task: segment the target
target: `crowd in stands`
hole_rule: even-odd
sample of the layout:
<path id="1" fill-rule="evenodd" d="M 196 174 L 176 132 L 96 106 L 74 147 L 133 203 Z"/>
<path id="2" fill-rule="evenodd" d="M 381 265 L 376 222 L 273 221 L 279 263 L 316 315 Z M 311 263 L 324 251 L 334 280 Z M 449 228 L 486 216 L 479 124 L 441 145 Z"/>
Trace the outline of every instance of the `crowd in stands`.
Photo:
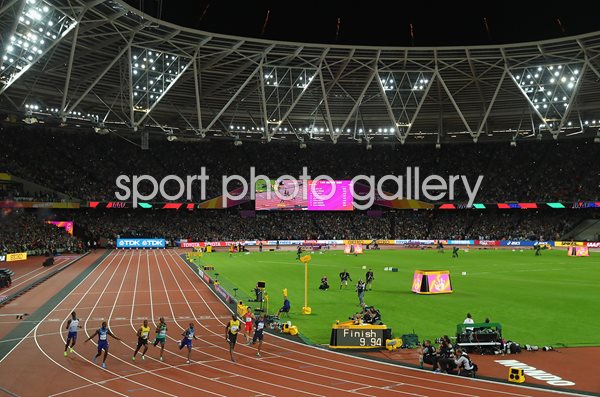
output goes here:
<path id="1" fill-rule="evenodd" d="M 304 211 L 257 213 L 255 217 L 241 217 L 236 210 L 207 210 L 185 211 L 153 210 L 118 210 L 87 210 L 59 212 L 54 218 L 74 220 L 76 229 L 86 240 L 111 239 L 122 237 L 160 237 L 172 241 L 183 238 L 193 241 L 226 241 L 258 239 L 280 240 L 299 239 L 483 239 L 487 240 L 506 239 L 555 240 L 574 227 L 580 220 L 590 216 L 589 211 L 555 211 L 515 210 L 478 212 L 474 210 L 452 211 L 404 211 L 388 212 L 381 217 L 373 218 L 362 212 L 317 213 Z"/>
<path id="2" fill-rule="evenodd" d="M 221 195 L 221 176 L 238 174 L 247 177 L 251 166 L 256 166 L 256 173 L 275 178 L 283 174 L 299 175 L 305 165 L 311 175 L 325 174 L 337 179 L 349 179 L 359 174 L 369 174 L 379 178 L 387 174 L 404 175 L 407 167 L 420 167 L 420 175 L 467 175 L 472 183 L 480 173 L 484 178 L 476 202 L 600 201 L 600 163 L 596 159 L 597 146 L 581 140 L 520 143 L 516 148 L 504 143 L 487 143 L 463 145 L 444 145 L 441 150 L 425 145 L 376 145 L 369 151 L 358 145 L 314 144 L 303 150 L 295 144 L 246 142 L 240 147 L 225 141 L 210 141 L 197 143 L 150 140 L 150 150 L 144 150 L 116 135 L 102 136 L 81 130 L 76 132 L 37 126 L 0 126 L 0 138 L 4 149 L 0 157 L 0 172 L 6 172 L 48 189 L 33 192 L 18 183 L 4 183 L 0 192 L 0 199 L 53 201 L 66 199 L 51 191 L 61 192 L 73 198 L 96 201 L 115 201 L 116 179 L 119 175 L 151 175 L 158 180 L 168 175 L 182 176 L 200 174 L 203 166 L 210 177 L 205 198 Z M 75 221 L 76 234 L 85 241 L 123 237 L 162 237 L 172 240 L 183 238 L 198 241 L 258 239 L 505 239 L 556 239 L 572 228 L 584 217 L 590 217 L 590 212 L 517 210 L 495 211 L 461 210 L 457 211 L 307 212 L 256 212 L 255 216 L 242 217 L 237 209 L 224 210 L 167 211 L 102 210 L 60 211 L 42 216 Z M 68 249 L 78 250 L 80 242 L 53 226 L 44 224 L 37 215 L 28 212 L 1 218 L 0 249 L 5 251 Z M 200 202 L 200 184 L 196 183 L 192 201 Z M 465 192 L 458 189 L 456 201 L 465 200 Z M 391 185 L 384 185 L 385 190 L 395 192 Z M 140 188 L 145 193 L 150 185 Z M 168 193 L 174 186 L 167 184 Z"/>
<path id="3" fill-rule="evenodd" d="M 65 230 L 49 224 L 45 223 L 43 218 L 32 212 L 19 211 L 15 212 L 9 211 L 10 213 L 3 212 L 0 216 L 0 252 L 8 253 L 25 252 L 35 253 L 40 255 L 47 254 L 53 254 L 60 251 L 77 252 L 83 251 L 83 245 L 79 239 L 68 234 Z"/>
<path id="4" fill-rule="evenodd" d="M 365 212 L 311 212 L 301 211 L 257 213 L 254 217 L 240 217 L 238 210 L 197 210 L 193 211 L 102 209 L 44 211 L 40 213 L 22 210 L 3 215 L 0 219 L 0 251 L 5 252 L 35 251 L 45 253 L 63 249 L 73 252 L 80 252 L 84 247 L 81 241 L 113 241 L 117 238 L 127 237 L 164 238 L 171 242 L 183 238 L 189 241 L 213 241 L 318 239 L 465 239 L 496 240 L 501 239 L 554 240 L 570 230 L 581 220 L 595 216 L 590 210 L 547 210 L 543 211 L 527 210 L 481 211 L 472 210 L 450 211 L 402 211 L 388 212 L 379 217 L 371 217 Z M 45 223 L 44 220 L 73 220 L 75 225 L 75 237 L 69 235 L 64 230 Z"/>
<path id="5" fill-rule="evenodd" d="M 116 135 L 103 136 L 82 130 L 72 132 L 44 127 L 18 126 L 0 126 L 0 139 L 5 150 L 0 158 L 0 172 L 7 172 L 83 200 L 105 201 L 115 199 L 115 180 L 120 175 L 151 175 L 159 180 L 167 175 L 199 175 L 203 166 L 210 177 L 206 191 L 207 198 L 221 195 L 221 176 L 238 174 L 247 177 L 251 166 L 256 167 L 256 173 L 275 178 L 283 174 L 299 175 L 305 165 L 312 176 L 326 174 L 335 179 L 349 179 L 360 174 L 373 175 L 378 179 L 387 174 L 404 175 L 407 167 L 420 167 L 420 175 L 439 175 L 447 179 L 449 175 L 466 175 L 473 184 L 479 174 L 484 176 L 477 202 L 495 202 L 518 201 L 536 202 L 553 201 L 600 200 L 600 163 L 596 159 L 597 145 L 581 140 L 570 140 L 521 142 L 517 147 L 510 147 L 506 142 L 452 145 L 443 145 L 439 151 L 431 145 L 376 145 L 368 152 L 363 146 L 352 144 L 311 144 L 305 149 L 300 149 L 297 144 L 274 142 L 267 144 L 256 142 L 245 142 L 240 146 L 234 146 L 230 141 L 184 142 L 167 142 L 162 139 L 150 139 L 150 150 L 144 150 Z M 200 201 L 200 184 L 194 184 L 193 201 Z M 457 189 L 458 200 L 466 201 L 465 190 Z M 395 185 L 385 184 L 384 189 L 395 192 Z M 151 188 L 149 184 L 143 187 L 142 192 Z M 176 186 L 167 184 L 168 192 Z"/>
<path id="6" fill-rule="evenodd" d="M 485 212 L 470 210 L 464 210 L 458 215 L 454 212 L 436 211 L 430 216 L 427 231 L 427 238 L 468 239 L 493 240 L 501 239 L 514 240 L 555 240 L 570 230 L 581 220 L 581 216 L 589 216 L 588 212 L 583 213 L 544 211 L 516 210 Z"/>

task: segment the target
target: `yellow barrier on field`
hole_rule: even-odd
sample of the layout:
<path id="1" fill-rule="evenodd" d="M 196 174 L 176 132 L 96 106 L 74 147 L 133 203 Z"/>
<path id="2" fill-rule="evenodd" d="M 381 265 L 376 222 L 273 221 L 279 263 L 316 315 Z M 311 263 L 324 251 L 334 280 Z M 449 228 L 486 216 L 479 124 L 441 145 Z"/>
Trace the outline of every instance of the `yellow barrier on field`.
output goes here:
<path id="1" fill-rule="evenodd" d="M 401 347 L 403 342 L 401 338 L 395 338 L 391 339 L 386 339 L 386 349 L 389 351 L 394 351 Z"/>
<path id="2" fill-rule="evenodd" d="M 282 328 L 283 333 L 289 334 L 292 335 L 297 335 L 299 331 L 298 330 L 297 326 L 295 326 L 291 325 L 291 322 L 288 322 L 283 324 L 283 330 Z"/>

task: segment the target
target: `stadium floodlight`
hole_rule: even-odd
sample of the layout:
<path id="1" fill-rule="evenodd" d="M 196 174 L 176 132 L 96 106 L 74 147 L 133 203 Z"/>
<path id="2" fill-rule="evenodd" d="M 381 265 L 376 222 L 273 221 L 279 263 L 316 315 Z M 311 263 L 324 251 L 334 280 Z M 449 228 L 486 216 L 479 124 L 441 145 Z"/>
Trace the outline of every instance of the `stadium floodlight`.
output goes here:
<path id="1" fill-rule="evenodd" d="M 377 81 L 381 89 L 385 94 L 385 99 L 386 105 L 391 113 L 390 115 L 397 126 L 410 124 L 413 117 L 423 101 L 432 83 L 431 71 L 409 71 L 401 72 L 380 70 Z M 393 134 L 396 130 L 390 130 Z"/>
<path id="2" fill-rule="evenodd" d="M 164 96 L 190 65 L 190 59 L 177 55 L 170 54 L 162 51 L 147 48 L 133 47 L 132 52 L 131 63 L 132 71 L 131 87 L 133 94 L 133 100 L 132 104 L 135 114 L 141 114 L 140 120 L 135 122 L 141 122 L 146 116 Z"/>
<path id="3" fill-rule="evenodd" d="M 0 93 L 5 90 L 34 64 L 63 37 L 75 27 L 77 22 L 57 8 L 42 1 L 26 0 L 23 5 L 15 23 L 14 30 L 6 35 L 7 40 L 2 40 L 6 45 L 0 52 L 2 56 L 0 63 Z"/>
<path id="4" fill-rule="evenodd" d="M 562 119 L 566 112 L 568 106 L 575 94 L 576 85 L 581 78 L 580 74 L 580 70 L 583 65 L 580 62 L 560 65 L 550 65 L 512 69 L 512 76 L 516 84 L 523 92 L 529 100 L 531 105 L 546 119 L 551 118 L 558 119 Z M 518 76 L 522 76 L 525 78 L 519 80 Z"/>

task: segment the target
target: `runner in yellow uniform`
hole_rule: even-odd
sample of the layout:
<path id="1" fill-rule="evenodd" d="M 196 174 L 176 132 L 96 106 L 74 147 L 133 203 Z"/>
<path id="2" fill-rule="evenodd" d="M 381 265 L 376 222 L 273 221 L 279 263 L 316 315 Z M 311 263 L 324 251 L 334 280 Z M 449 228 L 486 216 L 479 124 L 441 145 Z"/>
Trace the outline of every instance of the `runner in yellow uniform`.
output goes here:
<path id="1" fill-rule="evenodd" d="M 138 352 L 143 345 L 144 349 L 142 353 L 142 360 L 145 360 L 145 355 L 147 351 L 148 347 L 148 337 L 150 332 L 150 328 L 148 324 L 148 320 L 144 320 L 143 325 L 139 328 L 137 332 L 138 340 L 137 346 L 131 360 L 135 360 Z"/>
<path id="2" fill-rule="evenodd" d="M 229 344 L 229 349 L 231 361 L 235 362 L 236 360 L 234 359 L 233 352 L 236 342 L 238 333 L 240 329 L 240 322 L 237 318 L 235 314 L 232 314 L 232 319 L 228 323 L 226 327 L 226 340 Z"/>

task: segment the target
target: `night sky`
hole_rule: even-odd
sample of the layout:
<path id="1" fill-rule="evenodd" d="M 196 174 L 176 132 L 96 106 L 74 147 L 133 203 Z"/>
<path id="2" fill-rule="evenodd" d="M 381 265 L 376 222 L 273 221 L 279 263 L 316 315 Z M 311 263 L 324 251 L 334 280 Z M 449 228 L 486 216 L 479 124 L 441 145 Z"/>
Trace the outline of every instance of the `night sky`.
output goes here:
<path id="1" fill-rule="evenodd" d="M 321 43 L 387 46 L 433 46 L 498 44 L 555 38 L 600 30 L 600 17 L 579 2 L 508 1 L 450 2 L 414 0 L 410 1 L 355 1 L 323 0 L 319 1 L 261 0 L 232 1 L 218 0 L 125 0 L 131 5 L 153 16 L 181 25 L 212 32 L 268 39 Z M 267 13 L 270 9 L 268 22 L 264 28 Z M 340 18 L 339 33 L 336 27 Z M 411 38 L 411 23 L 414 32 Z"/>

